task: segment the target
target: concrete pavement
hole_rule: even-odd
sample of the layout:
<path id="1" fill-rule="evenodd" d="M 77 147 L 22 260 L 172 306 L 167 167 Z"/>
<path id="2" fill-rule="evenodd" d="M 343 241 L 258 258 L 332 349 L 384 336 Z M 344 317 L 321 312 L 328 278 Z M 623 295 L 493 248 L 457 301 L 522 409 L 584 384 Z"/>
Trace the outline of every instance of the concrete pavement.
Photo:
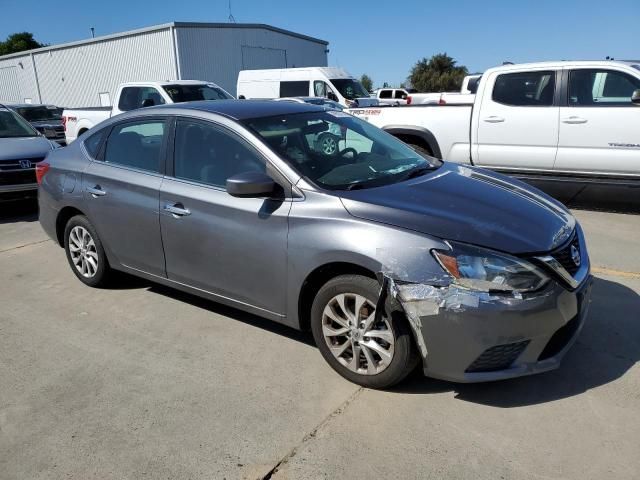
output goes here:
<path id="1" fill-rule="evenodd" d="M 0 216 L 0 479 L 249 478 L 299 479 L 304 478 L 562 478 L 573 479 L 634 478 L 640 470 L 640 366 L 640 216 L 584 211 L 575 212 L 585 228 L 593 264 L 604 272 L 596 282 L 589 322 L 559 371 L 543 375 L 484 385 L 458 385 L 414 376 L 390 392 L 361 389 L 338 376 L 323 361 L 309 336 L 229 308 L 125 276 L 116 289 L 96 290 L 82 286 L 69 269 L 62 250 L 44 236 L 31 210 L 15 216 Z"/>

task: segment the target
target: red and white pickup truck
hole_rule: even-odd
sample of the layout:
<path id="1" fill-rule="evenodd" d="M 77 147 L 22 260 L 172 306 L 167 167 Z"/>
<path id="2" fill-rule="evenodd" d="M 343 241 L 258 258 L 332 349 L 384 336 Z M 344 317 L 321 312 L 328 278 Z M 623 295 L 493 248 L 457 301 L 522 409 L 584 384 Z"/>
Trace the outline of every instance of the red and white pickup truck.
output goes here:
<path id="1" fill-rule="evenodd" d="M 123 112 L 135 109 L 157 105 L 202 100 L 210 100 L 233 99 L 233 96 L 217 85 L 211 82 L 192 80 L 170 80 L 162 82 L 137 82 L 123 83 L 118 87 L 115 99 L 114 106 L 64 109 L 63 114 L 63 123 L 65 127 L 65 134 L 67 145 L 86 131 L 104 120 Z"/>

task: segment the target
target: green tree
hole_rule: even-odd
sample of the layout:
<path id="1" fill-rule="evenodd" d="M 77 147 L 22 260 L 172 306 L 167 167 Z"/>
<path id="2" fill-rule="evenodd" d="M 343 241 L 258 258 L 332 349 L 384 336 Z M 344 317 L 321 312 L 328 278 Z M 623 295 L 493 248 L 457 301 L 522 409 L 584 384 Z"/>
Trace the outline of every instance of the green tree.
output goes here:
<path id="1" fill-rule="evenodd" d="M 28 32 L 10 34 L 4 42 L 0 41 L 0 55 L 5 55 L 42 47 L 47 45 L 40 43 L 33 38 L 33 34 Z"/>
<path id="2" fill-rule="evenodd" d="M 459 90 L 464 77 L 469 73 L 465 66 L 458 66 L 456 61 L 445 53 L 432 55 L 430 59 L 424 58 L 417 62 L 411 70 L 408 80 L 411 85 L 419 91 L 428 92 L 438 92 Z"/>
<path id="3" fill-rule="evenodd" d="M 362 74 L 360 81 L 364 88 L 370 93 L 373 89 L 373 80 L 366 74 Z"/>

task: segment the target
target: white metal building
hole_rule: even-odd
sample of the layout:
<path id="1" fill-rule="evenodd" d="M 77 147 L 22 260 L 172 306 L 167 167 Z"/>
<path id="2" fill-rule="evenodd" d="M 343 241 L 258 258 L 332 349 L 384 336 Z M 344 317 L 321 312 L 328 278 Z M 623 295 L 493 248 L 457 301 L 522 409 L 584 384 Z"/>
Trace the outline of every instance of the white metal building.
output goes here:
<path id="1" fill-rule="evenodd" d="M 47 103 L 65 107 L 82 106 L 108 106 L 121 82 L 179 79 L 195 79 L 215 82 L 228 91 L 235 94 L 238 71 L 248 69 L 327 66 L 328 42 L 263 24 L 209 23 L 174 22 L 81 41 L 41 48 L 0 57 L 0 103 Z"/>

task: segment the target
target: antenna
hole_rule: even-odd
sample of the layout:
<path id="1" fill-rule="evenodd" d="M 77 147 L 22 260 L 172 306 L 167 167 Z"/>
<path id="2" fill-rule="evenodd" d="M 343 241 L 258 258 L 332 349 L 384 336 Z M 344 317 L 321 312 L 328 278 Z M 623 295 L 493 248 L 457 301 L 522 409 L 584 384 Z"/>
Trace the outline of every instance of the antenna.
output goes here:
<path id="1" fill-rule="evenodd" d="M 228 19 L 229 23 L 236 23 L 236 21 L 232 13 L 231 2 L 231 0 L 229 0 L 228 3 L 229 14 Z"/>
<path id="2" fill-rule="evenodd" d="M 94 27 L 90 27 L 90 30 L 92 38 L 95 38 L 95 29 Z"/>

